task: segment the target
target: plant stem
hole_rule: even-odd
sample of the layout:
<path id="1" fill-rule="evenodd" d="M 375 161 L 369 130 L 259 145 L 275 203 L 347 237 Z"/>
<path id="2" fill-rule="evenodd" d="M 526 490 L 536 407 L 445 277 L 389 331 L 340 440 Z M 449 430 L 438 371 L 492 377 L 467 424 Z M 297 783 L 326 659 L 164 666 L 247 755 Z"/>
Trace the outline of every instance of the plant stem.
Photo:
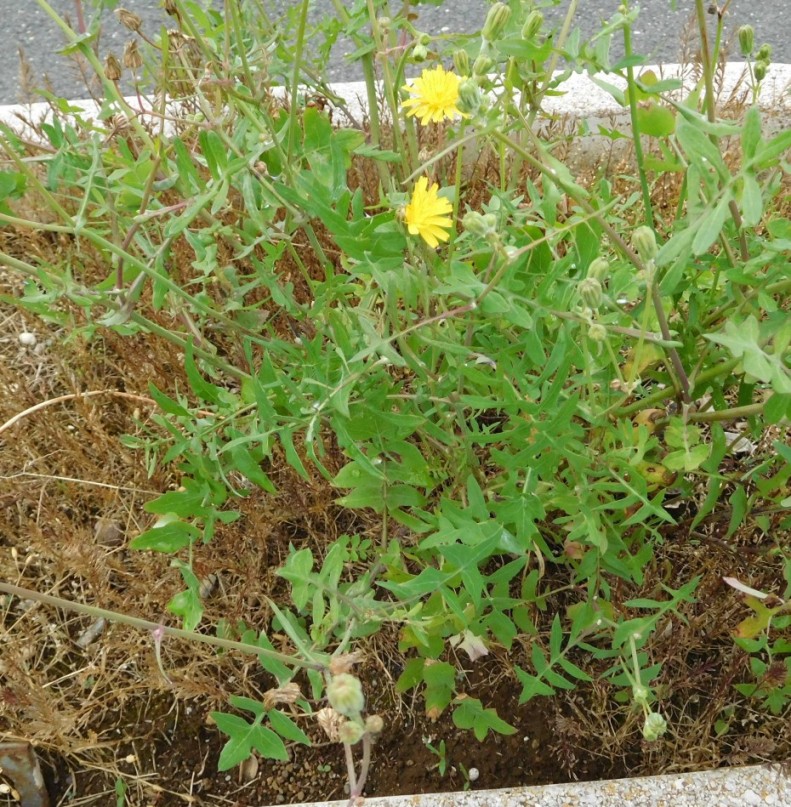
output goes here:
<path id="1" fill-rule="evenodd" d="M 632 132 L 632 136 L 644 207 L 645 223 L 654 230 L 654 219 L 650 192 L 645 169 L 640 128 L 638 118 L 637 96 L 634 73 L 634 68 L 629 62 L 626 69 L 628 82 L 628 94 Z M 623 26 L 624 50 L 627 60 L 632 54 L 631 28 L 628 23 Z"/>
<path id="2" fill-rule="evenodd" d="M 137 629 L 153 632 L 160 631 L 167 636 L 206 644 L 228 650 L 233 650 L 247 654 L 280 662 L 291 666 L 320 671 L 326 670 L 326 664 L 317 660 L 308 660 L 251 644 L 167 626 L 140 618 L 90 605 L 70 601 L 62 598 L 6 583 L 0 582 L 0 592 L 23 599 L 31 600 L 63 610 L 85 614 L 97 618 L 101 618 Z"/>

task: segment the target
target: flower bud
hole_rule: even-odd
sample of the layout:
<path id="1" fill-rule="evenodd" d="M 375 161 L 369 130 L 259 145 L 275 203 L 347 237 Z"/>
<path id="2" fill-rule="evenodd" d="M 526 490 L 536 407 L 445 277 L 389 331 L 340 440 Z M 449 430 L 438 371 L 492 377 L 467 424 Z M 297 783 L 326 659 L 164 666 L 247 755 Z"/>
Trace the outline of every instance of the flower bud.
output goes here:
<path id="1" fill-rule="evenodd" d="M 607 338 L 607 331 L 605 326 L 599 323 L 592 323 L 588 329 L 588 338 L 592 341 L 600 343 L 605 341 Z"/>
<path id="2" fill-rule="evenodd" d="M 769 65 L 768 61 L 760 60 L 754 64 L 753 69 L 753 73 L 757 82 L 761 82 L 765 78 L 768 71 Z"/>
<path id="3" fill-rule="evenodd" d="M 752 26 L 748 25 L 743 25 L 737 29 L 738 40 L 741 54 L 743 57 L 747 57 L 752 53 L 754 46 L 754 30 Z"/>
<path id="4" fill-rule="evenodd" d="M 423 44 L 417 44 L 413 46 L 410 56 L 411 55 L 411 60 L 417 63 L 421 63 L 425 61 L 428 57 L 428 50 Z"/>
<path id="5" fill-rule="evenodd" d="M 333 677 L 327 685 L 327 697 L 330 704 L 336 711 L 348 717 L 358 716 L 364 708 L 365 700 L 361 683 L 358 678 L 348 673 L 342 673 Z"/>
<path id="6" fill-rule="evenodd" d="M 487 238 L 496 232 L 497 220 L 495 215 L 491 213 L 483 215 L 475 211 L 470 211 L 463 217 L 462 224 L 466 230 L 476 235 Z"/>
<path id="7" fill-rule="evenodd" d="M 457 108 L 464 114 L 473 116 L 478 113 L 482 105 L 483 98 L 480 89 L 475 81 L 471 79 L 466 79 L 459 84 Z"/>
<path id="8" fill-rule="evenodd" d="M 650 694 L 648 688 L 641 684 L 635 684 L 632 689 L 633 697 L 634 701 L 639 704 L 647 704 L 648 699 Z"/>
<path id="9" fill-rule="evenodd" d="M 490 9 L 487 15 L 481 34 L 482 38 L 487 41 L 492 42 L 500 38 L 511 16 L 511 8 L 504 3 L 498 1 Z"/>
<path id="10" fill-rule="evenodd" d="M 580 297 L 586 306 L 593 310 L 598 309 L 602 302 L 603 298 L 603 293 L 602 286 L 599 280 L 593 277 L 588 277 L 579 282 L 577 289 Z"/>
<path id="11" fill-rule="evenodd" d="M 467 51 L 460 49 L 453 52 L 453 60 L 455 69 L 458 75 L 465 77 L 470 76 L 470 60 Z"/>
<path id="12" fill-rule="evenodd" d="M 353 745 L 360 741 L 365 733 L 365 729 L 356 721 L 347 720 L 339 726 L 338 731 L 340 741 L 346 744 Z"/>
<path id="13" fill-rule="evenodd" d="M 431 35 L 422 32 L 417 34 L 417 39 L 418 43 L 424 46 L 429 46 L 431 43 Z"/>
<path id="14" fill-rule="evenodd" d="M 178 17 L 180 16 L 178 8 L 176 4 L 176 0 L 164 0 L 163 5 L 165 12 L 170 16 Z"/>
<path id="15" fill-rule="evenodd" d="M 772 46 L 767 43 L 763 43 L 759 48 L 756 55 L 756 59 L 764 61 L 769 62 L 771 58 L 772 52 Z"/>
<path id="16" fill-rule="evenodd" d="M 378 713 L 367 717 L 365 721 L 365 731 L 370 734 L 375 735 L 382 732 L 384 725 L 383 719 Z"/>
<path id="17" fill-rule="evenodd" d="M 544 17 L 542 13 L 539 10 L 535 9 L 529 13 L 521 30 L 521 35 L 524 40 L 532 40 L 540 30 L 543 25 Z"/>
<path id="18" fill-rule="evenodd" d="M 635 230 L 632 236 L 632 245 L 643 262 L 647 262 L 654 259 L 658 253 L 655 233 L 650 227 L 643 225 Z"/>
<path id="19" fill-rule="evenodd" d="M 136 14 L 122 7 L 117 8 L 114 13 L 122 25 L 131 31 L 135 32 L 139 32 L 142 26 L 142 19 Z"/>
<path id="20" fill-rule="evenodd" d="M 108 54 L 105 60 L 104 67 L 105 76 L 110 81 L 115 82 L 121 79 L 122 72 L 122 68 L 120 63 L 116 57 L 112 54 Z"/>
<path id="21" fill-rule="evenodd" d="M 473 63 L 472 72 L 474 76 L 484 76 L 490 71 L 494 64 L 494 60 L 489 56 L 485 54 L 480 54 Z"/>
<path id="22" fill-rule="evenodd" d="M 599 257 L 592 261 L 588 269 L 587 276 L 589 278 L 593 278 L 601 282 L 607 279 L 610 273 L 610 264 L 606 259 Z"/>
<path id="23" fill-rule="evenodd" d="M 143 60 L 138 45 L 137 40 L 131 40 L 125 44 L 122 61 L 125 68 L 132 70 L 137 70 L 142 66 Z"/>
<path id="24" fill-rule="evenodd" d="M 661 714 L 652 711 L 647 714 L 642 731 L 643 736 L 647 741 L 651 742 L 655 741 L 665 734 L 667 727 L 667 722 Z"/>

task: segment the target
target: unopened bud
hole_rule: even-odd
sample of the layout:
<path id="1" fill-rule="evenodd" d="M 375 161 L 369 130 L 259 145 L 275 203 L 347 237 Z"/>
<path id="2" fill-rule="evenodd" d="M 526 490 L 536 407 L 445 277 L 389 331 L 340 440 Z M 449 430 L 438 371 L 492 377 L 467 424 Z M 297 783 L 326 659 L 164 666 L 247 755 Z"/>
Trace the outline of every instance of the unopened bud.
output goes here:
<path id="1" fill-rule="evenodd" d="M 644 725 L 642 731 L 643 736 L 647 741 L 651 742 L 655 741 L 665 734 L 667 727 L 667 722 L 661 714 L 654 712 L 649 712 L 645 719 Z"/>
<path id="2" fill-rule="evenodd" d="M 647 687 L 641 684 L 635 684 L 632 689 L 633 697 L 635 702 L 642 705 L 647 704 L 650 692 Z"/>
<path id="3" fill-rule="evenodd" d="M 745 57 L 749 56 L 752 52 L 754 47 L 754 30 L 752 26 L 748 25 L 743 25 L 738 28 L 737 34 L 741 55 Z"/>
<path id="4" fill-rule="evenodd" d="M 466 50 L 460 49 L 453 52 L 453 60 L 455 69 L 458 75 L 466 77 L 470 76 L 470 61 L 469 56 Z"/>
<path id="5" fill-rule="evenodd" d="M 594 310 L 599 308 L 603 299 L 603 292 L 601 282 L 597 279 L 590 276 L 579 282 L 577 289 L 580 297 L 587 307 Z"/>
<path id="6" fill-rule="evenodd" d="M 365 732 L 365 728 L 356 721 L 346 720 L 338 729 L 340 741 L 346 744 L 353 745 L 361 740 Z"/>
<path id="7" fill-rule="evenodd" d="M 421 63 L 425 61 L 428 57 L 428 50 L 424 45 L 420 44 L 416 44 L 412 49 L 411 54 L 411 60 L 417 63 Z"/>
<path id="8" fill-rule="evenodd" d="M 772 52 L 772 46 L 767 43 L 763 43 L 759 48 L 756 55 L 756 59 L 764 61 L 769 62 L 771 58 Z"/>
<path id="9" fill-rule="evenodd" d="M 637 252 L 641 260 L 645 263 L 655 258 L 658 252 L 655 233 L 650 227 L 643 225 L 635 230 L 632 236 L 632 245 Z"/>
<path id="10" fill-rule="evenodd" d="M 336 711 L 348 717 L 358 716 L 364 708 L 365 700 L 361 683 L 358 678 L 348 673 L 342 673 L 333 677 L 327 685 L 327 697 L 330 704 Z"/>
<path id="11" fill-rule="evenodd" d="M 178 8 L 175 0 L 164 0 L 163 5 L 165 12 L 170 16 L 178 17 L 180 16 Z"/>
<path id="12" fill-rule="evenodd" d="M 120 7 L 114 11 L 116 15 L 123 26 L 134 32 L 139 32 L 142 25 L 142 20 L 140 16 L 122 7 Z"/>
<path id="13" fill-rule="evenodd" d="M 600 257 L 593 260 L 588 268 L 587 277 L 595 279 L 601 282 L 607 279 L 610 274 L 610 263 L 605 259 Z"/>
<path id="14" fill-rule="evenodd" d="M 755 78 L 757 82 L 761 82 L 765 78 L 768 71 L 769 65 L 768 61 L 760 60 L 755 63 L 753 67 L 753 71 Z"/>
<path id="15" fill-rule="evenodd" d="M 483 215 L 475 211 L 470 211 L 463 217 L 462 224 L 466 230 L 482 237 L 487 237 L 496 231 L 497 220 L 495 215 L 490 213 Z"/>
<path id="16" fill-rule="evenodd" d="M 543 25 L 544 17 L 542 13 L 539 10 L 535 9 L 529 13 L 521 30 L 521 35 L 524 40 L 532 40 L 540 30 Z"/>
<path id="17" fill-rule="evenodd" d="M 142 66 L 143 60 L 138 45 L 137 40 L 130 40 L 125 46 L 122 60 L 125 68 L 132 70 L 137 70 Z"/>
<path id="18" fill-rule="evenodd" d="M 365 721 L 365 731 L 373 735 L 381 733 L 384 726 L 383 718 L 378 713 L 367 717 Z"/>
<path id="19" fill-rule="evenodd" d="M 120 63 L 116 57 L 112 54 L 108 54 L 105 60 L 104 67 L 104 71 L 107 79 L 114 82 L 120 80 L 122 73 L 122 68 Z"/>
<path id="20" fill-rule="evenodd" d="M 500 38 L 511 16 L 511 10 L 509 6 L 501 2 L 496 2 L 490 9 L 488 13 L 483 27 L 481 33 L 482 38 L 487 41 L 492 42 Z"/>
<path id="21" fill-rule="evenodd" d="M 595 342 L 604 342 L 607 338 L 607 331 L 605 326 L 599 323 L 592 323 L 588 329 L 588 338 Z"/>
<path id="22" fill-rule="evenodd" d="M 474 76 L 484 76 L 490 71 L 494 64 L 494 60 L 489 56 L 485 54 L 480 54 L 473 63 L 472 72 Z"/>
<path id="23" fill-rule="evenodd" d="M 459 84 L 457 107 L 461 113 L 473 116 L 479 111 L 482 105 L 483 98 L 480 89 L 475 81 L 471 79 L 466 79 Z"/>
<path id="24" fill-rule="evenodd" d="M 431 37 L 429 34 L 421 32 L 421 33 L 417 34 L 417 39 L 418 43 L 424 46 L 429 46 L 431 43 Z"/>

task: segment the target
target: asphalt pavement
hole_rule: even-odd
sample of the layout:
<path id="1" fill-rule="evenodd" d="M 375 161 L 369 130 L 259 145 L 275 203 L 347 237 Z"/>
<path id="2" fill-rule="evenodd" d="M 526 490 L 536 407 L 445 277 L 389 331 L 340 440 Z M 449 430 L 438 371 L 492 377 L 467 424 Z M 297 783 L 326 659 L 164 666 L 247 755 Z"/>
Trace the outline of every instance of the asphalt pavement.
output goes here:
<path id="1" fill-rule="evenodd" d="M 57 53 L 65 44 L 63 33 L 36 0 L 0 0 L 0 105 L 29 100 L 21 90 L 19 52 L 23 51 L 29 66 L 33 86 L 44 86 L 47 81 L 57 94 L 70 98 L 86 97 L 85 83 L 75 63 Z M 633 51 L 649 56 L 652 62 L 675 62 L 681 60 L 684 49 L 685 31 L 690 29 L 695 0 L 643 0 L 633 36 Z M 757 44 L 768 42 L 772 45 L 774 62 L 791 62 L 791 0 L 731 0 L 726 17 L 726 36 L 731 35 L 740 24 L 749 23 L 755 27 Z M 434 35 L 456 32 L 466 33 L 480 28 L 489 5 L 488 0 L 447 0 L 440 5 L 418 4 L 413 7 L 419 15 L 417 27 Z M 615 11 L 622 0 L 580 0 L 577 17 L 582 37 L 590 37 Z M 162 9 L 162 0 L 121 0 L 120 4 L 139 15 L 143 21 L 143 31 L 154 37 L 162 25 L 172 28 L 172 23 Z M 125 43 L 132 35 L 117 22 L 112 11 L 104 10 L 101 43 L 102 53 L 113 52 L 120 58 Z M 360 65 L 352 64 L 343 56 L 350 44 L 340 38 L 333 50 L 328 75 L 331 81 L 358 80 Z M 116 4 L 107 0 L 49 0 L 51 8 L 76 22 L 76 9 L 81 5 L 87 18 L 96 8 Z M 559 26 L 570 0 L 538 0 L 538 5 L 546 4 L 545 15 L 552 25 Z M 260 0 L 276 19 L 301 4 L 296 0 Z M 325 15 L 335 16 L 331 0 L 312 0 L 310 17 L 313 22 Z M 739 60 L 738 48 L 734 46 L 729 58 Z M 221 10 L 221 0 L 209 3 Z M 620 45 L 615 46 L 612 54 L 617 57 Z M 401 6 L 394 0 L 393 9 Z M 318 46 L 318 38 L 311 44 Z M 719 0 L 720 7 L 727 1 Z"/>

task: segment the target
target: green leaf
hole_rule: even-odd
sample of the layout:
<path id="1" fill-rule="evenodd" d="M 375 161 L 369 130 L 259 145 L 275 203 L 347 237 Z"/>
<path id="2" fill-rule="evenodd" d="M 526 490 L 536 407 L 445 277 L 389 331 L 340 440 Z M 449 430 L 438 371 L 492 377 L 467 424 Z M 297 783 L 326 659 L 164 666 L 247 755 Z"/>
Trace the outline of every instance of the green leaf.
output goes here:
<path id="1" fill-rule="evenodd" d="M 743 184 L 741 196 L 741 204 L 743 224 L 747 227 L 751 227 L 755 226 L 760 222 L 763 211 L 763 200 L 760 185 L 752 172 L 745 172 L 743 176 Z"/>
<path id="2" fill-rule="evenodd" d="M 476 738 L 480 741 L 484 740 L 490 731 L 505 735 L 515 734 L 516 729 L 501 719 L 497 714 L 495 709 L 483 707 L 479 699 L 465 697 L 454 700 L 455 706 L 453 714 L 453 722 L 459 728 L 467 730 L 472 729 Z"/>
<path id="3" fill-rule="evenodd" d="M 221 399 L 220 390 L 218 387 L 206 381 L 199 372 L 196 365 L 194 357 L 194 346 L 193 339 L 191 338 L 187 341 L 185 353 L 185 369 L 190 385 L 195 393 L 200 399 L 213 403 L 219 403 Z"/>
<path id="4" fill-rule="evenodd" d="M 257 723 L 250 724 L 241 717 L 212 711 L 211 716 L 215 723 L 221 731 L 229 736 L 229 740 L 222 749 L 218 763 L 218 771 L 228 770 L 245 761 L 251 756 L 253 749 L 257 750 L 263 757 L 283 761 L 288 759 L 288 753 L 282 739 L 271 730 L 264 727 Z"/>
<path id="5" fill-rule="evenodd" d="M 753 160 L 761 142 L 761 114 L 757 105 L 750 106 L 745 115 L 742 123 L 741 144 L 743 157 L 745 161 L 749 161 Z"/>
<path id="6" fill-rule="evenodd" d="M 637 110 L 637 115 L 638 127 L 641 133 L 656 138 L 666 137 L 674 133 L 676 120 L 674 113 L 668 108 L 652 102 L 646 106 L 640 106 Z"/>
<path id="7" fill-rule="evenodd" d="M 426 687 L 424 695 L 426 711 L 429 716 L 433 718 L 438 717 L 450 703 L 455 685 L 456 670 L 452 665 L 446 662 L 425 663 L 423 677 Z"/>
<path id="8" fill-rule="evenodd" d="M 153 551 L 173 554 L 181 550 L 199 537 L 200 533 L 198 529 L 188 522 L 176 520 L 159 527 L 155 527 L 142 533 L 130 541 L 130 549 L 142 551 Z"/>
<path id="9" fill-rule="evenodd" d="M 705 253 L 717 239 L 729 214 L 729 205 L 732 198 L 730 191 L 726 190 L 715 208 L 705 214 L 697 227 L 697 231 L 692 243 L 692 251 L 695 256 Z"/>
<path id="10" fill-rule="evenodd" d="M 267 713 L 268 720 L 271 726 L 280 736 L 287 740 L 310 746 L 311 742 L 307 735 L 303 732 L 291 718 L 277 710 L 272 710 Z"/>

